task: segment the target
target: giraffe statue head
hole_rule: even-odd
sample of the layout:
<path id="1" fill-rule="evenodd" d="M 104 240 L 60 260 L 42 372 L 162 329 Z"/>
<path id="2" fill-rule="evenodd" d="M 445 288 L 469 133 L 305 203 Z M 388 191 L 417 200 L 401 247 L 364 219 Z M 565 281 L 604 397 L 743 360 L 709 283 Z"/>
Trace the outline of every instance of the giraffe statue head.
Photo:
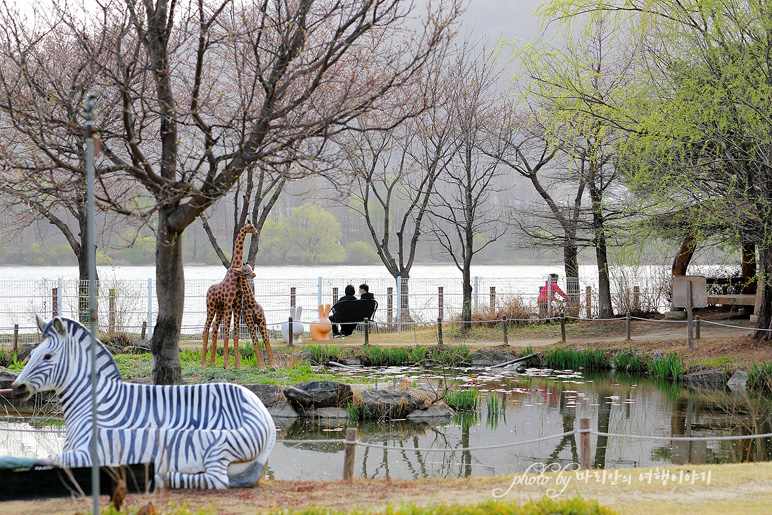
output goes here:
<path id="1" fill-rule="evenodd" d="M 258 234 L 257 230 L 251 222 L 248 219 L 238 232 L 237 235 L 234 246 L 234 251 L 230 269 L 235 269 L 242 267 L 243 255 L 243 248 L 245 239 L 247 234 Z"/>

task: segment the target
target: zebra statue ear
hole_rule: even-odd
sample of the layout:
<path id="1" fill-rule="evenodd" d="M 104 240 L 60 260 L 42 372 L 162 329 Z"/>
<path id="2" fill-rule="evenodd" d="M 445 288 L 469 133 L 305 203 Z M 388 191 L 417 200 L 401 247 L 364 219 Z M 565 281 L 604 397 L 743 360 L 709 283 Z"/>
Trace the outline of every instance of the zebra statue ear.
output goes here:
<path id="1" fill-rule="evenodd" d="M 44 329 L 46 325 L 46 321 L 43 320 L 40 316 L 36 314 L 35 316 L 37 325 L 41 333 Z"/>
<path id="2" fill-rule="evenodd" d="M 61 319 L 57 316 L 52 321 L 53 325 L 56 330 L 60 335 L 64 335 L 65 333 L 65 328 L 63 323 Z"/>

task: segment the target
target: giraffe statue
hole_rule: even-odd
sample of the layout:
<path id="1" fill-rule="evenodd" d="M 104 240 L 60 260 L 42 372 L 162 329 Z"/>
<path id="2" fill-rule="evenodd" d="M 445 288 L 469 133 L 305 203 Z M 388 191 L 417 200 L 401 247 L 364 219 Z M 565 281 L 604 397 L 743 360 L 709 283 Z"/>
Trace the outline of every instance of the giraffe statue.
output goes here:
<path id="1" fill-rule="evenodd" d="M 234 306 L 240 306 L 242 293 L 239 283 L 239 275 L 236 271 L 241 268 L 242 264 L 244 242 L 247 234 L 257 234 L 257 229 L 248 221 L 239 231 L 236 238 L 232 260 L 224 279 L 219 283 L 213 285 L 208 289 L 206 299 L 207 315 L 203 333 L 203 349 L 200 364 L 205 365 L 206 360 L 209 328 L 214 320 L 214 326 L 212 330 L 212 343 L 210 364 L 214 364 L 219 324 L 224 323 L 223 339 L 224 353 L 224 368 L 229 369 L 229 355 L 228 342 L 232 315 L 236 314 L 236 325 L 238 325 L 238 311 L 234 311 Z M 236 368 L 240 368 L 240 358 L 238 352 L 238 329 L 234 334 L 234 344 L 235 348 L 234 363 Z"/>
<path id="2" fill-rule="evenodd" d="M 265 366 L 255 329 L 256 324 L 262 336 L 268 359 L 269 367 L 276 367 L 274 356 L 271 348 L 268 334 L 265 314 L 263 309 L 256 301 L 252 290 L 247 279 L 256 275 L 249 263 L 246 263 L 237 271 L 240 276 L 239 281 L 242 292 L 242 313 L 253 343 L 254 348 L 254 352 L 258 360 L 261 371 Z"/>

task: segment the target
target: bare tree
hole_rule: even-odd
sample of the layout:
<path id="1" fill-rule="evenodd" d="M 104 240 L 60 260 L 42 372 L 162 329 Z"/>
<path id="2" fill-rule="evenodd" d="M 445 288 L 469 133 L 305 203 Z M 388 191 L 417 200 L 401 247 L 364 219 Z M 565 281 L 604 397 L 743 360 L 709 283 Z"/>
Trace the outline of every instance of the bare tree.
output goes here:
<path id="1" fill-rule="evenodd" d="M 87 13 L 70 11 L 67 3 L 38 4 L 32 24 L 6 4 L 0 5 L 0 17 L 6 36 L 1 43 L 13 66 L 3 74 L 24 78 L 37 67 L 33 55 L 45 55 L 44 47 L 65 33 L 88 55 L 82 63 L 96 66 L 93 91 L 99 94 L 99 131 L 103 134 L 102 156 L 98 163 L 101 177 L 110 175 L 142 186 L 153 201 L 144 204 L 119 201 L 117 207 L 153 221 L 156 231 L 156 288 L 159 310 L 151 344 L 154 382 L 161 384 L 180 383 L 181 373 L 178 348 L 184 297 L 184 273 L 182 263 L 182 232 L 210 206 L 229 193 L 249 167 L 259 163 L 275 165 L 287 161 L 287 148 L 296 162 L 312 162 L 332 135 L 352 128 L 357 117 L 373 111 L 389 112 L 393 93 L 409 82 L 437 49 L 447 42 L 460 9 L 455 1 L 417 17 L 410 3 L 397 0 L 316 0 L 244 2 L 204 0 L 183 4 L 168 0 L 108 0 Z M 29 126 L 37 125 L 35 114 L 21 101 L 5 108 L 5 115 L 29 120 Z M 21 98 L 36 97 L 41 105 L 49 92 L 22 84 Z M 79 103 L 68 118 L 74 131 L 83 131 Z M 59 63 L 47 58 L 45 65 L 54 70 Z"/>
<path id="2" fill-rule="evenodd" d="M 446 123 L 453 128 L 455 141 L 451 157 L 444 166 L 435 193 L 430 200 L 431 214 L 431 232 L 462 274 L 463 297 L 462 322 L 465 329 L 470 329 L 472 299 L 471 266 L 474 256 L 503 235 L 501 200 L 497 197 L 504 189 L 498 180 L 506 168 L 501 163 L 502 143 L 494 128 L 502 127 L 510 106 L 505 105 L 495 91 L 497 76 L 492 63 L 475 55 L 475 49 L 465 44 L 459 51 L 456 61 L 447 74 L 453 78 L 452 89 L 448 94 Z"/>
<path id="3" fill-rule="evenodd" d="M 349 207 L 363 218 L 381 261 L 393 277 L 401 280 L 401 296 L 398 309 L 404 322 L 412 320 L 409 305 L 409 278 L 437 179 L 451 158 L 456 140 L 454 130 L 444 119 L 444 82 L 447 78 L 438 73 L 434 66 L 416 85 L 411 94 L 414 100 L 405 109 L 421 113 L 388 131 L 354 133 L 341 143 L 344 166 L 354 178 Z"/>

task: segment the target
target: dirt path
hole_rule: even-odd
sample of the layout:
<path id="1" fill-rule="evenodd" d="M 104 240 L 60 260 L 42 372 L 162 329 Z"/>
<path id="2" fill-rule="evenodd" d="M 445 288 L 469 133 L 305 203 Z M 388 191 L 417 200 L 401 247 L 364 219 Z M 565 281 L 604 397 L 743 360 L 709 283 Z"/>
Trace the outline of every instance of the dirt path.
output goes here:
<path id="1" fill-rule="evenodd" d="M 557 474 L 539 475 L 507 475 L 445 480 L 436 479 L 379 481 L 371 480 L 356 480 L 350 483 L 337 482 L 267 481 L 255 489 L 221 491 L 175 491 L 145 496 L 130 496 L 129 500 L 135 506 L 151 501 L 157 507 L 188 504 L 190 508 L 211 507 L 215 513 L 237 515 L 258 513 L 272 508 L 299 509 L 313 505 L 345 510 L 368 508 L 381 511 L 388 504 L 399 507 L 403 505 L 474 504 L 490 500 L 496 495 L 507 501 L 520 503 L 547 495 L 570 497 L 576 495 L 597 500 L 623 514 L 649 515 L 653 513 L 684 514 L 772 514 L 772 463 L 755 464 L 683 466 L 658 469 L 639 469 L 619 470 L 617 476 L 597 470 L 586 482 L 576 472 L 566 472 L 558 478 Z M 84 513 L 90 506 L 90 499 L 43 500 L 0 504 L 0 512 L 6 515 L 53 513 L 68 514 Z M 661 473 L 666 470 L 672 474 L 671 479 L 664 479 Z M 646 471 L 654 471 L 653 479 L 647 480 Z M 693 473 L 695 481 L 682 479 Z"/>

